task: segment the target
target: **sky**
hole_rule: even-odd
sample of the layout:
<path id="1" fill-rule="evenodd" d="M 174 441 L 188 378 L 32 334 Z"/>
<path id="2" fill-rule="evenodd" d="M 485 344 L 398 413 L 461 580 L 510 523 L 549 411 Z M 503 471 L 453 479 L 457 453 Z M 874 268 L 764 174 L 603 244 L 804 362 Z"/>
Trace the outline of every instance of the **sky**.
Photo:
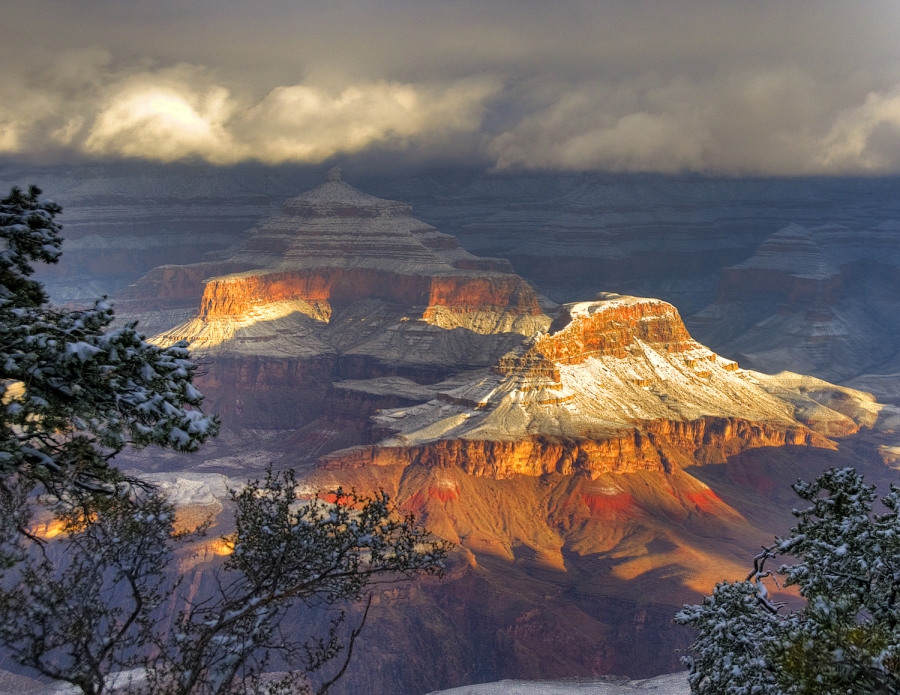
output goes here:
<path id="1" fill-rule="evenodd" d="M 0 156 L 39 163 L 131 159 L 165 162 L 201 160 L 221 166 L 245 162 L 312 164 L 384 156 L 413 165 L 466 165 L 493 171 L 548 171 L 696 172 L 735 175 L 900 174 L 900 2 L 893 0 L 257 0 L 4 0 L 0 5 Z"/>

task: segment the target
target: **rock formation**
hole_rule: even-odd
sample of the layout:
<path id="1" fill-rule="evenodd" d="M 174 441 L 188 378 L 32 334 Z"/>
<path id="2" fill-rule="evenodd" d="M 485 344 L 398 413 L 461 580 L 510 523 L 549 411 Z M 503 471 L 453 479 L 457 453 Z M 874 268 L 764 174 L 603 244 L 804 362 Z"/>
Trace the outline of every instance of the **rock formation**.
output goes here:
<path id="1" fill-rule="evenodd" d="M 407 399 L 370 405 L 360 403 L 358 416 L 343 421 L 331 407 L 340 400 L 330 385 L 335 381 L 399 375 L 427 383 L 439 381 L 462 371 L 487 367 L 532 334 L 546 329 L 550 322 L 535 291 L 502 260 L 477 257 L 460 248 L 455 239 L 414 218 L 408 205 L 363 194 L 343 181 L 339 169 L 333 169 L 321 186 L 285 202 L 280 213 L 248 232 L 240 242 L 223 251 L 208 254 L 200 264 L 159 266 L 114 298 L 120 320 L 138 320 L 141 327 L 158 331 L 153 340 L 161 345 L 188 339 L 195 354 L 208 365 L 197 384 L 208 397 L 206 406 L 221 414 L 226 422 L 240 428 L 310 429 L 296 435 L 302 456 L 310 457 L 366 439 L 366 419 L 374 408 L 407 403 Z M 348 403 L 337 408 L 345 418 Z"/>
<path id="2" fill-rule="evenodd" d="M 418 692 L 432 687 L 417 654 L 441 649 L 442 679 L 460 683 L 512 677 L 545 678 L 617 673 L 640 677 L 678 668 L 673 649 L 687 645 L 690 636 L 671 627 L 670 618 L 679 605 L 709 591 L 717 580 L 743 578 L 751 550 L 790 524 L 790 483 L 829 465 L 867 465 L 884 480 L 887 467 L 872 464 L 872 451 L 838 447 L 831 437 L 849 437 L 874 425 L 882 410 L 870 395 L 789 372 L 771 376 L 745 370 L 693 340 L 673 306 L 658 300 L 604 294 L 595 301 L 563 305 L 550 328 L 499 359 L 491 368 L 424 385 L 397 376 L 336 383 L 348 407 L 404 399 L 408 403 L 380 410 L 372 418 L 379 441 L 326 454 L 306 479 L 310 488 L 385 489 L 435 533 L 460 545 L 444 585 L 418 584 L 397 602 L 381 598 L 372 637 L 362 648 L 369 660 L 393 664 L 391 680 L 380 687 Z M 347 692 L 366 687 L 368 675 L 356 670 L 348 677 Z M 400 649 L 395 640 L 414 624 L 415 645 Z"/>
<path id="3" fill-rule="evenodd" d="M 413 218 L 409 206 L 363 194 L 342 181 L 339 169 L 333 169 L 322 186 L 286 202 L 280 214 L 264 222 L 240 244 L 201 265 L 160 268 L 128 290 L 132 302 L 144 301 L 144 311 L 165 307 L 166 302 L 191 298 L 199 309 L 194 317 L 156 337 L 161 344 L 187 338 L 199 354 L 219 357 L 310 358 L 327 355 L 394 365 L 423 365 L 455 371 L 468 366 L 484 364 L 549 323 L 532 288 L 512 272 L 506 262 L 476 257 L 458 247 L 456 240 Z"/>
<path id="4" fill-rule="evenodd" d="M 36 169 L 8 163 L 0 168 L 4 185 L 36 183 L 63 205 L 66 243 L 62 264 L 40 270 L 55 302 L 85 301 L 111 293 L 123 318 L 139 318 L 144 331 L 191 336 L 203 353 L 207 406 L 227 419 L 223 434 L 195 457 L 146 450 L 121 456 L 122 467 L 171 472 L 171 486 L 154 477 L 198 521 L 227 507 L 226 485 L 196 486 L 202 474 L 226 473 L 235 486 L 271 464 L 299 469 L 309 494 L 341 484 L 365 492 L 383 489 L 441 536 L 458 543 L 444 580 L 388 587 L 377 595 L 342 691 L 412 695 L 466 683 L 614 674 L 644 677 L 678 668 L 676 649 L 690 640 L 671 626 L 671 614 L 723 579 L 742 579 L 754 549 L 790 528 L 796 499 L 788 486 L 831 465 L 860 467 L 870 482 L 890 483 L 900 465 L 900 409 L 883 408 L 869 431 L 877 405 L 857 392 L 796 374 L 765 375 L 747 371 L 695 343 L 666 303 L 620 299 L 568 305 L 552 329 L 511 267 L 557 301 L 573 302 L 603 289 L 663 298 L 679 306 L 694 337 L 747 368 L 813 373 L 830 380 L 878 370 L 851 383 L 898 401 L 897 227 L 878 221 L 900 218 L 900 202 L 890 181 L 874 179 L 737 180 L 696 177 L 447 173 L 359 179 L 365 191 L 411 204 L 424 223 L 414 221 L 404 205 L 364 196 L 336 180 L 278 211 L 287 196 L 316 185 L 309 172 L 192 166 L 104 165 Z M 204 545 L 187 562 L 200 578 L 215 561 L 215 549 Z M 468 252 L 507 259 L 490 261 L 467 254 L 433 228 L 453 233 Z M 228 532 L 225 513 L 209 538 Z M 792 221 L 802 226 L 771 235 Z"/>
<path id="5" fill-rule="evenodd" d="M 542 678 L 613 673 L 642 678 L 678 667 L 673 647 L 688 644 L 669 619 L 678 605 L 709 591 L 716 580 L 745 576 L 748 552 L 790 524 L 790 483 L 825 466 L 868 460 L 851 436 L 880 418 L 879 405 L 865 394 L 790 372 L 771 376 L 742 369 L 693 339 L 673 306 L 663 301 L 616 295 L 564 305 L 551 323 L 536 292 L 501 260 L 479 258 L 459 248 L 455 239 L 412 217 L 409 206 L 359 193 L 333 172 L 322 186 L 296 198 L 225 251 L 208 254 L 200 264 L 158 267 L 120 296 L 120 307 L 160 328 L 159 343 L 188 337 L 207 366 L 199 385 L 227 425 L 221 438 L 192 460 L 131 458 L 134 466 L 159 472 L 193 465 L 195 474 L 224 471 L 237 482 L 270 464 L 299 469 L 306 495 L 340 486 L 368 493 L 385 489 L 405 512 L 414 512 L 433 532 L 458 544 L 443 582 L 427 580 L 378 592 L 355 663 L 337 692 L 416 693 L 451 685 L 516 677 Z M 676 234 L 642 216 L 645 236 L 615 231 L 618 201 L 569 187 L 564 203 L 585 213 L 580 222 L 565 218 L 553 234 L 535 234 L 523 245 L 535 269 L 550 254 L 561 282 L 603 285 L 606 272 L 626 258 L 624 274 L 644 267 L 644 279 L 675 248 L 685 269 L 697 253 L 706 278 L 723 247 L 731 264 L 750 254 L 722 228 L 704 251 L 694 232 Z M 215 564 L 215 548 L 200 548 L 191 560 L 198 576 Z M 523 195 L 509 219 L 540 218 Z M 710 223 L 702 209 L 674 215 L 697 228 Z M 577 226 L 592 216 L 602 206 L 603 234 Z M 206 514 L 206 499 L 198 493 L 188 500 Z M 589 260 L 566 266 L 583 249 Z M 647 250 L 662 239 L 670 246 Z"/>
<path id="6" fill-rule="evenodd" d="M 878 369 L 892 358 L 900 366 L 900 317 L 896 299 L 900 290 L 900 224 L 889 222 L 867 229 L 853 229 L 835 224 L 812 227 L 789 225 L 765 240 L 750 258 L 722 270 L 716 301 L 689 319 L 695 331 L 727 353 L 756 368 L 768 370 L 787 369 L 839 381 Z"/>
<path id="7" fill-rule="evenodd" d="M 501 358 L 494 367 L 461 384 L 457 380 L 431 388 L 431 398 L 425 404 L 382 411 L 373 417 L 376 427 L 389 435 L 379 443 L 328 454 L 319 464 L 327 468 L 402 464 L 460 468 L 470 474 L 502 479 L 516 475 L 585 474 L 592 478 L 608 473 L 631 473 L 642 470 L 670 471 L 678 465 L 717 462 L 750 447 L 804 445 L 834 447 L 828 436 L 846 436 L 874 423 L 879 407 L 869 395 L 792 374 L 771 376 L 740 369 L 736 363 L 720 357 L 691 338 L 674 306 L 658 300 L 604 294 L 598 301 L 564 305 L 548 333 L 535 336 L 523 346 Z M 371 383 L 361 382 L 349 387 L 362 391 L 373 389 Z M 402 396 L 402 384 L 395 382 L 394 389 Z M 415 399 L 416 389 L 412 387 L 406 395 Z"/>

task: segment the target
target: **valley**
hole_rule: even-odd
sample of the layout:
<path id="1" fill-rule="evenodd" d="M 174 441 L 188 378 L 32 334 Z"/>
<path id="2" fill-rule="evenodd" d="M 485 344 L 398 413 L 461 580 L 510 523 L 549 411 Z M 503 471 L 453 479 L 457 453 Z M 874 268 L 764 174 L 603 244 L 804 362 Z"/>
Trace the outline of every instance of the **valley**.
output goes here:
<path id="1" fill-rule="evenodd" d="M 895 478 L 900 440 L 895 283 L 900 211 L 889 190 L 831 181 L 714 182 L 589 176 L 453 177 L 398 181 L 375 177 L 354 187 L 335 169 L 286 193 L 299 177 L 219 180 L 201 171 L 177 192 L 170 180 L 153 205 L 100 195 L 107 186 L 125 196 L 128 178 L 56 179 L 75 203 L 73 251 L 102 251 L 86 285 L 79 255 L 44 276 L 57 301 L 83 302 L 95 288 L 111 293 L 121 321 L 137 320 L 159 345 L 188 339 L 204 370 L 196 383 L 223 421 L 223 434 L 194 456 L 148 450 L 122 455 L 119 465 L 146 476 L 174 495 L 183 515 L 217 514 L 214 534 L 227 529 L 226 490 L 271 465 L 300 472 L 306 495 L 341 486 L 369 493 L 383 489 L 437 535 L 456 544 L 445 577 L 379 590 L 353 665 L 334 691 L 411 694 L 506 678 L 541 679 L 611 675 L 640 679 L 674 671 L 691 635 L 670 620 L 682 603 L 695 601 L 721 579 L 745 577 L 754 549 L 791 526 L 792 483 L 831 466 L 855 465 L 882 487 Z M 182 559 L 200 581 L 218 559 L 215 546 L 200 544 Z M 150 237 L 160 252 L 146 255 L 133 221 L 187 231 Z M 115 222 L 102 229 L 81 224 L 100 210 Z M 246 193 L 229 208 L 217 205 L 239 187 Z"/>

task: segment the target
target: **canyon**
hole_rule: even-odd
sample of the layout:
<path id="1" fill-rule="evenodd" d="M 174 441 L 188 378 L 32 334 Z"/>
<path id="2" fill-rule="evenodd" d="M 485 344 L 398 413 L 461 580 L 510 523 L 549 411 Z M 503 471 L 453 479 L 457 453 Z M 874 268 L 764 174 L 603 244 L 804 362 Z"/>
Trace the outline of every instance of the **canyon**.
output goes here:
<path id="1" fill-rule="evenodd" d="M 549 332 L 538 334 L 517 350 L 502 357 L 489 372 L 470 374 L 468 382 L 432 386 L 429 401 L 417 406 L 382 410 L 371 418 L 376 430 L 389 434 L 381 442 L 325 456 L 318 464 L 330 468 L 397 464 L 460 468 L 468 474 L 502 479 L 520 475 L 585 475 L 592 480 L 606 473 L 669 472 L 678 467 L 717 462 L 751 447 L 795 445 L 834 447 L 828 436 L 846 436 L 875 424 L 881 407 L 867 394 L 790 373 L 772 376 L 740 369 L 736 363 L 722 358 L 690 338 L 675 308 L 663 301 L 603 294 L 597 301 L 563 305 Z M 403 392 L 402 383 L 393 382 L 396 395 L 415 401 L 416 391 Z M 368 387 L 364 380 L 346 388 L 362 391 Z"/>
<path id="2" fill-rule="evenodd" d="M 555 302 L 566 303 L 592 297 L 601 290 L 659 298 L 677 305 L 694 336 L 721 354 L 763 371 L 789 370 L 876 391 L 881 399 L 896 400 L 900 333 L 895 325 L 896 237 L 892 220 L 900 220 L 895 178 L 798 178 L 780 179 L 578 173 L 489 174 L 475 170 L 450 170 L 400 175 L 358 170 L 353 177 L 366 191 L 411 205 L 420 219 L 456 237 L 461 247 L 474 254 L 504 259 L 522 277 Z M 113 164 L 42 166 L 0 163 L 0 186 L 37 182 L 66 209 L 63 262 L 38 271 L 56 302 L 86 303 L 103 294 L 117 295 L 156 266 L 199 262 L 241 241 L 252 226 L 277 213 L 284 199 L 321 181 L 321 169 L 304 167 Z M 773 257 L 763 246 L 773 234 L 782 266 L 772 272 L 802 275 L 821 273 L 823 252 L 841 277 L 820 299 L 787 293 L 759 281 L 761 256 Z M 183 322 L 196 312 L 196 304 L 172 300 L 157 319 L 142 313 L 148 335 Z M 792 224 L 802 228 L 819 250 L 812 253 L 777 242 L 777 235 Z M 193 285 L 213 275 L 245 269 L 231 268 L 199 276 Z M 738 268 L 760 252 L 753 268 Z M 120 298 L 119 313 L 129 312 Z"/>
<path id="3" fill-rule="evenodd" d="M 724 267 L 716 301 L 693 317 L 696 324 L 703 324 L 703 333 L 755 364 L 766 364 L 772 369 L 807 366 L 807 370 L 831 379 L 846 379 L 896 358 L 895 336 L 900 332 L 894 304 L 900 276 L 899 223 L 890 221 L 861 231 L 834 224 L 808 228 L 796 224 L 785 227 L 766 239 L 751 257 L 734 266 Z"/>
<path id="4" fill-rule="evenodd" d="M 790 484 L 832 465 L 855 465 L 881 486 L 896 478 L 900 418 L 891 361 L 900 344 L 890 319 L 897 229 L 887 222 L 897 203 L 876 186 L 862 191 L 835 182 L 723 182 L 645 177 L 437 175 L 410 180 L 371 179 L 364 188 L 403 202 L 362 194 L 332 170 L 324 183 L 293 199 L 284 177 L 263 201 L 247 194 L 258 184 L 248 177 L 229 224 L 217 225 L 210 201 L 195 193 L 221 175 L 198 174 L 181 201 L 156 206 L 198 230 L 194 247 L 156 236 L 159 254 L 115 270 L 91 281 L 110 288 L 121 320 L 138 320 L 160 345 L 188 338 L 204 368 L 197 383 L 225 424 L 221 437 L 195 456 L 145 451 L 124 455 L 120 462 L 173 493 L 183 514 L 215 514 L 214 533 L 227 531 L 226 490 L 270 465 L 298 469 L 307 495 L 342 485 L 365 493 L 383 490 L 436 534 L 455 543 L 445 578 L 380 589 L 354 662 L 338 692 L 419 693 L 502 678 L 647 677 L 679 669 L 676 649 L 688 645 L 689 634 L 671 625 L 671 615 L 724 578 L 744 577 L 752 550 L 792 525 Z M 141 247 L 124 223 L 104 236 L 75 224 L 82 246 L 112 260 Z M 77 283 L 62 267 L 49 285 L 61 300 L 78 302 Z M 184 561 L 201 574 L 216 564 L 215 548 L 198 546 Z M 144 214 L 120 205 L 120 221 Z M 209 192 L 227 198 L 225 184 Z"/>

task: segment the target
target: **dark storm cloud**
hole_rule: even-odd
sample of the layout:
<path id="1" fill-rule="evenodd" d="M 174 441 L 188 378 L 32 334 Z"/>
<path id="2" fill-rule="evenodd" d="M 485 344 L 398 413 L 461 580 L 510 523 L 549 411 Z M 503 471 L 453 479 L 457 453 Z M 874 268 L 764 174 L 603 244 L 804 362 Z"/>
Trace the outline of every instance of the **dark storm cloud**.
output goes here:
<path id="1" fill-rule="evenodd" d="M 598 169 L 671 172 L 688 170 L 771 174 L 900 172 L 900 11 L 896 2 L 709 0 L 666 2 L 645 0 L 533 2 L 418 1 L 157 0 L 151 4 L 106 0 L 7 0 L 0 10 L 6 38 L 0 47 L 0 152 L 26 156 L 140 157 L 168 161 L 193 156 L 224 164 L 243 160 L 317 162 L 338 155 L 390 150 L 435 160 L 468 158 L 498 168 Z"/>

